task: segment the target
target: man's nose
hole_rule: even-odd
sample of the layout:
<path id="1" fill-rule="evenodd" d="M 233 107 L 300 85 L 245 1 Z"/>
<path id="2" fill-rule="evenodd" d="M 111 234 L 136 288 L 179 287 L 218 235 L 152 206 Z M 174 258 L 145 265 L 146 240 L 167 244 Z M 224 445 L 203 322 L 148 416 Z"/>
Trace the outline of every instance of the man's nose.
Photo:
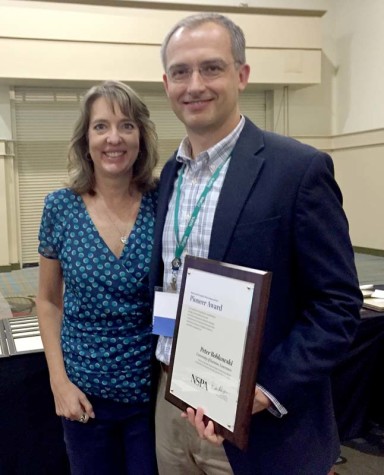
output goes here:
<path id="1" fill-rule="evenodd" d="M 205 83 L 203 78 L 200 73 L 199 69 L 196 68 L 192 70 L 191 75 L 188 82 L 188 91 L 199 91 L 204 89 L 205 87 Z"/>

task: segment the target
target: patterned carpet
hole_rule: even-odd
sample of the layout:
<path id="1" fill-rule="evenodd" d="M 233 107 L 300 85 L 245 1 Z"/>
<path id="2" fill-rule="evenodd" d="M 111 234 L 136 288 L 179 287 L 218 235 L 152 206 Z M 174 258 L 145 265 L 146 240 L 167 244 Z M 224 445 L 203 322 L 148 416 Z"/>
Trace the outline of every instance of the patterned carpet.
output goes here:
<path id="1" fill-rule="evenodd" d="M 11 271 L 13 272 L 0 273 L 0 291 L 4 297 L 13 296 L 36 296 L 38 288 L 38 267 L 24 268 L 26 269 Z"/>
<path id="2" fill-rule="evenodd" d="M 9 318 L 12 316 L 20 316 L 33 314 L 34 305 L 34 301 L 37 294 L 38 286 L 38 267 L 33 267 L 20 270 L 16 270 L 11 272 L 0 273 L 0 318 Z"/>

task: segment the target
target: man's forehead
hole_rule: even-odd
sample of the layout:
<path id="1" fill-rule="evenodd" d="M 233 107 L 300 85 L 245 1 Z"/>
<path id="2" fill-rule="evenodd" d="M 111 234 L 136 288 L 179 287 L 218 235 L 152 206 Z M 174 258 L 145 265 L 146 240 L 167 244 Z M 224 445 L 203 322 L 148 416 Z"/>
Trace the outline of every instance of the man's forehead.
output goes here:
<path id="1" fill-rule="evenodd" d="M 229 34 L 224 27 L 212 22 L 206 22 L 206 23 L 190 27 L 183 26 L 176 31 L 169 40 L 166 51 L 166 56 L 167 62 L 170 60 L 177 63 L 186 62 L 185 58 L 187 57 L 189 52 L 194 55 L 198 55 L 200 50 L 202 56 L 207 56 L 207 59 L 227 56 L 228 52 L 232 57 L 232 52 Z M 205 37 L 207 31 L 211 37 L 209 43 Z M 228 42 L 223 38 L 222 33 L 227 34 Z M 180 52 L 183 56 L 178 58 Z M 197 41 L 202 38 L 202 41 Z M 214 40 L 216 36 L 217 41 Z"/>
<path id="2" fill-rule="evenodd" d="M 183 26 L 177 29 L 170 39 L 169 44 L 173 40 L 177 40 L 185 36 L 198 36 L 207 32 L 214 32 L 217 34 L 228 33 L 226 29 L 221 25 L 217 23 L 210 21 L 194 25 L 189 25 Z"/>

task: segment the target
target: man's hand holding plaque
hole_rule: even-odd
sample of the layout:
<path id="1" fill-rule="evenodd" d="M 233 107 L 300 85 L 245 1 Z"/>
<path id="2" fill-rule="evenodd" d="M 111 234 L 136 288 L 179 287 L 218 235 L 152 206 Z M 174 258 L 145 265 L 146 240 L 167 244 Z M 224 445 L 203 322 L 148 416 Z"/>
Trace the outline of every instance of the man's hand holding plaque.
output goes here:
<path id="1" fill-rule="evenodd" d="M 210 420 L 206 423 L 204 420 L 204 410 L 199 407 L 195 410 L 192 408 L 187 408 L 185 412 L 181 413 L 182 417 L 186 418 L 191 425 L 195 427 L 198 434 L 201 439 L 205 439 L 217 446 L 222 444 L 225 438 L 215 433 L 214 421 Z M 258 388 L 256 387 L 252 410 L 252 414 L 255 414 L 269 408 L 272 404 L 269 398 Z"/>

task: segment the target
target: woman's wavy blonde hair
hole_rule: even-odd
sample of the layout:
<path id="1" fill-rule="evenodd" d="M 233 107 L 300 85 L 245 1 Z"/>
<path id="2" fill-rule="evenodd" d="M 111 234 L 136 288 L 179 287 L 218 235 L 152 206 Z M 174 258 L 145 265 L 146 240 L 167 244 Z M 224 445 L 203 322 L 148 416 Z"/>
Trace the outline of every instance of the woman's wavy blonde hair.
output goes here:
<path id="1" fill-rule="evenodd" d="M 116 81 L 106 81 L 89 89 L 85 95 L 80 110 L 80 115 L 75 125 L 68 152 L 68 168 L 69 178 L 68 185 L 76 194 L 95 193 L 95 185 L 94 166 L 89 154 L 88 133 L 92 105 L 98 98 L 103 97 L 108 101 L 112 109 L 119 107 L 122 113 L 137 124 L 140 134 L 140 145 L 138 157 L 133 166 L 132 183 L 136 185 L 140 192 L 146 192 L 153 188 L 156 182 L 154 175 L 154 169 L 158 161 L 158 141 L 154 123 L 152 122 L 148 108 L 138 95 L 126 84 Z"/>

